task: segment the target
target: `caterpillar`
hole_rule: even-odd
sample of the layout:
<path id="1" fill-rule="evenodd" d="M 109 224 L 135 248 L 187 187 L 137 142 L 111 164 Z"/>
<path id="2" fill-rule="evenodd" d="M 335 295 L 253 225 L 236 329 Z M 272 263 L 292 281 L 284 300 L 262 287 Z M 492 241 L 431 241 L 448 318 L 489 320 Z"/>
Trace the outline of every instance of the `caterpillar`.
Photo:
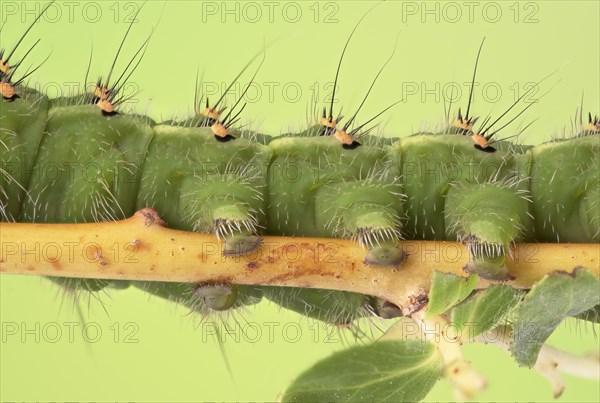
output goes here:
<path id="1" fill-rule="evenodd" d="M 14 92 L 3 98 L 2 119 L 3 146 L 12 151 L 2 155 L 2 221 L 31 222 L 87 222 L 123 219 L 144 207 L 155 207 L 169 227 L 191 231 L 207 231 L 225 240 L 225 254 L 232 256 L 251 252 L 259 243 L 261 235 L 348 237 L 364 245 L 366 263 L 402 266 L 403 255 L 394 245 L 399 238 L 466 241 L 473 258 L 472 271 L 484 277 L 501 280 L 508 275 L 502 259 L 513 242 L 597 242 L 599 237 L 598 194 L 598 121 L 592 115 L 571 139 L 530 147 L 499 141 L 490 145 L 496 126 L 489 120 L 477 128 L 469 109 L 441 130 L 393 139 L 353 131 L 348 124 L 357 118 L 353 114 L 343 125 L 331 110 L 306 129 L 272 138 L 248 129 L 236 129 L 241 96 L 224 112 L 218 102 L 203 109 L 195 102 L 196 117 L 181 120 L 173 119 L 159 123 L 147 117 L 120 112 L 119 85 L 101 81 L 90 95 L 52 99 L 5 75 L 2 82 Z M 226 310 L 235 306 L 256 303 L 261 296 L 307 315 L 306 306 L 316 306 L 323 301 L 321 291 L 272 289 L 214 284 L 189 285 L 184 288 L 137 284 L 147 292 L 192 304 L 192 309 Z M 337 294 L 332 305 L 311 311 L 316 319 L 340 304 L 339 299 L 349 299 L 349 315 L 334 315 L 336 324 L 346 324 L 366 311 L 377 311 L 384 303 L 362 295 Z M 92 182 L 82 170 L 49 181 L 43 173 L 47 166 L 65 166 L 64 162 L 81 163 L 95 171 Z M 128 67 L 136 65 L 148 42 L 142 41 Z M 76 286 L 95 290 L 102 288 L 95 281 Z M 556 170 L 557 159 L 565 169 Z M 433 169 L 440 176 L 427 177 Z"/>

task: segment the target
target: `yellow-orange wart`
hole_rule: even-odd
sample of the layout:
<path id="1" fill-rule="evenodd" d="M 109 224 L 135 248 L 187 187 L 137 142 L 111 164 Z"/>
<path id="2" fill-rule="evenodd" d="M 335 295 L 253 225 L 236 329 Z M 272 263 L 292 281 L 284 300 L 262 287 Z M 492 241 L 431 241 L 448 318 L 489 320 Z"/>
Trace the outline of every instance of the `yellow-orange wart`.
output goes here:
<path id="1" fill-rule="evenodd" d="M 588 123 L 587 130 L 588 131 L 594 133 L 600 133 L 600 120 L 597 115 L 592 121 L 591 115 Z"/>
<path id="2" fill-rule="evenodd" d="M 222 123 L 218 122 L 211 126 L 211 129 L 214 134 L 215 135 L 219 137 L 225 138 L 228 134 L 228 130 Z"/>
<path id="3" fill-rule="evenodd" d="M 108 99 L 109 93 L 108 87 L 104 86 L 97 85 L 89 91 L 95 97 L 99 98 L 100 100 L 104 100 Z"/>
<path id="4" fill-rule="evenodd" d="M 94 103 L 104 112 L 108 114 L 114 114 L 116 107 L 111 100 L 110 91 L 105 85 L 96 84 L 90 91 L 94 98 Z"/>
<path id="5" fill-rule="evenodd" d="M 0 60 L 0 72 L 4 75 L 8 75 L 10 72 L 12 68 L 12 66 L 8 65 L 4 60 Z"/>
<path id="6" fill-rule="evenodd" d="M 486 137 L 480 134 L 473 134 L 471 137 L 475 144 L 482 148 L 483 149 L 485 149 L 489 147 L 488 140 Z"/>
<path id="7" fill-rule="evenodd" d="M 8 99 L 12 99 L 15 95 L 14 87 L 9 83 L 7 82 L 0 82 L 0 92 L 3 98 Z"/>
<path id="8" fill-rule="evenodd" d="M 342 130 L 336 130 L 334 137 L 342 143 L 342 144 L 349 145 L 353 144 L 354 139 L 353 139 L 352 135 L 348 134 L 346 131 Z"/>
<path id="9" fill-rule="evenodd" d="M 332 118 L 326 117 L 322 117 L 320 120 L 319 124 L 322 126 L 332 129 L 335 129 L 337 125 L 337 120 Z"/>
<path id="10" fill-rule="evenodd" d="M 471 119 L 466 119 L 458 118 L 453 121 L 452 125 L 453 127 L 458 128 L 467 132 L 472 132 L 473 127 L 475 122 Z"/>
<path id="11" fill-rule="evenodd" d="M 115 107 L 110 101 L 100 99 L 96 104 L 103 112 L 108 113 L 110 114 L 115 112 Z"/>
<path id="12" fill-rule="evenodd" d="M 215 120 L 219 120 L 221 114 L 223 110 L 219 111 L 213 107 L 206 107 L 201 113 L 202 115 L 207 117 L 207 118 Z"/>

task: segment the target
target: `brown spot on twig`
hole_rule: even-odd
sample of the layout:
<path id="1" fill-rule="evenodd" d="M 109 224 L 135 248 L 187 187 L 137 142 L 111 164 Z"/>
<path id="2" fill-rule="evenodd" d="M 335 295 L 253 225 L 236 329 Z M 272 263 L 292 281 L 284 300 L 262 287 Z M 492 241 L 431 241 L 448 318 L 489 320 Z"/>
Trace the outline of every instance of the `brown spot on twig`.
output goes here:
<path id="1" fill-rule="evenodd" d="M 246 264 L 246 268 L 251 269 L 256 269 L 261 266 L 256 262 L 250 262 Z"/>
<path id="2" fill-rule="evenodd" d="M 404 316 L 409 316 L 414 313 L 424 308 L 428 302 L 428 296 L 423 290 L 419 290 L 417 294 L 409 296 L 408 301 L 408 305 L 402 308 L 402 312 Z"/>
<path id="3" fill-rule="evenodd" d="M 141 217 L 144 221 L 144 226 L 150 226 L 156 224 L 162 226 L 166 225 L 162 219 L 161 220 L 159 213 L 155 210 L 151 208 L 145 208 L 135 213 L 135 215 Z"/>
<path id="4" fill-rule="evenodd" d="M 286 272 L 279 275 L 273 277 L 265 281 L 265 284 L 283 284 L 292 279 L 301 278 L 311 276 L 334 276 L 333 273 L 322 272 L 318 267 L 317 269 L 313 269 L 299 270 L 291 272 Z M 305 288 L 313 288 L 313 284 L 307 284 Z"/>

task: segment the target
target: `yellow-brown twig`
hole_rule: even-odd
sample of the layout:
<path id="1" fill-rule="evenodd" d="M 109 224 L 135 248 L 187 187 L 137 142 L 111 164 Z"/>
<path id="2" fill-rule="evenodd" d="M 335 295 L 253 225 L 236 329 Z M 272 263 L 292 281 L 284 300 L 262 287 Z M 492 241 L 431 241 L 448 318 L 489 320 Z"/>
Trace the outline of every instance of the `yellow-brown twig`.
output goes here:
<path id="1" fill-rule="evenodd" d="M 128 219 L 116 222 L 81 224 L 40 224 L 0 223 L 0 271 L 4 274 L 21 274 L 86 278 L 189 282 L 221 282 L 319 288 L 352 291 L 377 296 L 399 305 L 407 314 L 419 308 L 419 297 L 429 288 L 433 270 L 464 275 L 463 268 L 470 260 L 465 245 L 455 242 L 403 241 L 399 244 L 409 257 L 401 267 L 395 268 L 368 265 L 364 263 L 366 251 L 349 240 L 317 238 L 264 237 L 262 246 L 256 252 L 240 257 L 223 257 L 222 244 L 211 235 L 174 230 L 164 227 L 157 213 L 151 209 L 143 209 Z M 527 288 L 546 274 L 556 270 L 570 270 L 577 266 L 586 267 L 596 275 L 600 274 L 600 244 L 518 244 L 513 251 L 514 259 L 506 263 L 514 279 L 507 283 L 513 286 Z M 488 282 L 480 280 L 479 287 L 487 286 Z"/>

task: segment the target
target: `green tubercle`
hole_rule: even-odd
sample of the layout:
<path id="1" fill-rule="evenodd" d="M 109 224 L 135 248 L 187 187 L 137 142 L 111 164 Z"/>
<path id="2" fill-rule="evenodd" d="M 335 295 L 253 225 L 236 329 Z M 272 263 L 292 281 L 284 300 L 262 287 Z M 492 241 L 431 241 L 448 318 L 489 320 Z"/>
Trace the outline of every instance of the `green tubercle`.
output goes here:
<path id="1" fill-rule="evenodd" d="M 523 239 L 524 228 L 532 226 L 529 210 L 530 201 L 526 192 L 522 191 L 514 184 L 503 182 L 496 183 L 489 182 L 475 185 L 463 183 L 450 189 L 446 199 L 445 212 L 446 231 L 448 239 L 455 238 L 467 243 L 473 262 L 469 265 L 468 270 L 477 273 L 484 278 L 497 279 L 507 279 L 508 271 L 504 265 L 504 258 L 510 245 Z"/>

